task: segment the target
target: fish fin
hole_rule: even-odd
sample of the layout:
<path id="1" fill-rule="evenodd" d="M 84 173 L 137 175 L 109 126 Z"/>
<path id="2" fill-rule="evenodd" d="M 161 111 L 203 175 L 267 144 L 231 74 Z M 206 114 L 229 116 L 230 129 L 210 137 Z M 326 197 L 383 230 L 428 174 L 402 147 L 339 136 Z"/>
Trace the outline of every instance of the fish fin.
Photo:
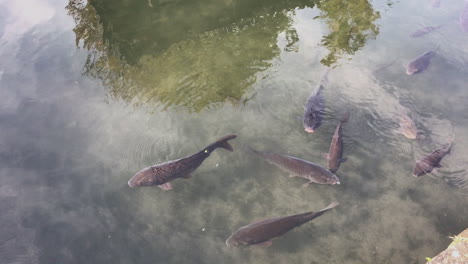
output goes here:
<path id="1" fill-rule="evenodd" d="M 326 85 L 328 82 L 328 75 L 331 70 L 331 68 L 330 67 L 326 67 L 322 74 L 320 81 L 321 86 L 322 85 Z"/>
<path id="2" fill-rule="evenodd" d="M 443 166 L 439 163 L 434 166 L 436 168 L 442 168 Z"/>
<path id="3" fill-rule="evenodd" d="M 308 182 L 303 184 L 302 187 L 305 188 L 309 186 L 309 185 L 313 183 L 314 182 L 310 181 Z"/>
<path id="4" fill-rule="evenodd" d="M 297 176 L 293 174 L 290 174 L 289 177 L 292 178 Z"/>
<path id="5" fill-rule="evenodd" d="M 269 240 L 267 241 L 256 244 L 254 244 L 254 246 L 263 247 L 268 247 L 272 245 L 272 241 Z"/>
<path id="6" fill-rule="evenodd" d="M 166 191 L 168 190 L 172 190 L 173 189 L 172 185 L 168 182 L 160 185 L 157 186 L 160 188 Z"/>
<path id="7" fill-rule="evenodd" d="M 193 174 L 189 173 L 183 176 L 182 177 L 182 178 L 187 179 L 189 179 L 193 176 L 191 175 Z"/>

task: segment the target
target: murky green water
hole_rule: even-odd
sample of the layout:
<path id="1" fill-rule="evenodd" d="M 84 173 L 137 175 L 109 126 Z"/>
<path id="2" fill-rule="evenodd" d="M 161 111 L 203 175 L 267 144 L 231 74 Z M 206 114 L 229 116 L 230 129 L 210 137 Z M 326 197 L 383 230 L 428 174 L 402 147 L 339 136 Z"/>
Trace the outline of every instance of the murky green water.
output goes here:
<path id="1" fill-rule="evenodd" d="M 450 237 L 468 227 L 468 190 L 459 182 L 467 179 L 468 135 L 468 34 L 461 31 L 458 20 L 463 4 L 462 0 L 443 0 L 439 8 L 433 8 L 430 1 L 302 0 L 279 1 L 247 0 L 102 0 L 78 1 L 50 0 L 0 0 L 0 223 L 0 263 L 363 263 L 424 263 L 448 245 Z M 351 111 L 351 119 L 344 127 L 346 161 L 337 173 L 343 183 L 338 186 L 313 185 L 302 189 L 303 180 L 289 177 L 282 171 L 243 151 L 244 145 L 288 154 L 327 165 L 321 154 L 327 150 L 336 125 L 343 111 Z M 126 181 L 143 167 L 192 154 L 222 136 L 237 133 L 233 153 L 218 149 L 194 174 L 193 179 L 173 181 L 174 190 L 166 192 L 158 188 L 129 188 Z M 331 212 L 273 241 L 273 246 L 266 248 L 231 249 L 224 242 L 232 231 L 256 219 L 287 215 L 320 209 L 335 199 L 342 204 Z M 326 90 L 326 121 L 314 135 L 304 132 L 301 119 L 304 104 L 326 66 L 333 66 Z M 452 140 L 454 134 L 454 149 L 443 161 L 444 168 L 434 174 L 418 178 L 411 176 L 413 161 Z M 431 48 L 438 54 L 423 74 L 407 76 L 403 65 Z M 410 112 L 422 137 L 411 141 L 398 133 L 398 115 L 403 111 Z M 409 38 L 410 33 L 423 27 L 445 25 L 421 38 Z"/>

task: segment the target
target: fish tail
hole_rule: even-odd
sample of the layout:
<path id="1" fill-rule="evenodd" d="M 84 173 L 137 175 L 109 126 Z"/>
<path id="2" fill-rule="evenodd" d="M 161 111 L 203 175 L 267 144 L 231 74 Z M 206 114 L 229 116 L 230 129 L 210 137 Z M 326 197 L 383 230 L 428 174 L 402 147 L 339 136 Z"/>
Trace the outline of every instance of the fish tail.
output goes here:
<path id="1" fill-rule="evenodd" d="M 320 94 L 325 87 L 328 83 L 328 75 L 331 69 L 330 67 L 327 67 L 322 74 L 321 78 L 318 85 L 316 87 L 313 91 L 311 95 L 312 96 Z"/>
<path id="2" fill-rule="evenodd" d="M 447 154 L 451 153 L 452 147 L 452 142 L 448 143 L 443 146 L 443 149 L 447 149 L 446 154 Z"/>
<path id="3" fill-rule="evenodd" d="M 339 203 L 335 201 L 331 203 L 328 205 L 328 206 L 321 210 L 316 213 L 322 212 L 325 212 L 339 205 Z"/>
<path id="4" fill-rule="evenodd" d="M 436 48 L 431 51 L 429 51 L 426 53 L 431 55 L 431 59 L 433 57 L 438 53 L 439 53 L 440 47 L 441 49 L 440 43 Z"/>
<path id="5" fill-rule="evenodd" d="M 237 137 L 236 135 L 229 135 L 219 139 L 215 142 L 210 145 L 206 148 L 207 150 L 212 151 L 216 149 L 217 148 L 223 148 L 232 152 L 233 151 L 233 147 L 227 142 Z"/>
<path id="6" fill-rule="evenodd" d="M 322 85 L 326 85 L 328 82 L 328 75 L 331 69 L 330 67 L 327 67 L 322 74 L 321 81 L 320 81 Z"/>
<path id="7" fill-rule="evenodd" d="M 450 153 L 454 142 L 455 140 L 455 130 L 453 126 L 452 127 L 452 135 L 450 137 L 449 142 L 443 147 L 448 149 L 448 152 L 446 153 Z"/>
<path id="8" fill-rule="evenodd" d="M 343 113 L 340 121 L 342 123 L 344 123 L 348 121 L 350 117 L 350 113 L 351 112 L 347 111 Z"/>
<path id="9" fill-rule="evenodd" d="M 328 211 L 332 209 L 338 205 L 340 204 L 337 202 L 333 202 L 328 205 L 328 206 L 321 210 L 316 212 L 312 212 L 306 217 L 306 221 L 310 221 L 322 215 Z"/>

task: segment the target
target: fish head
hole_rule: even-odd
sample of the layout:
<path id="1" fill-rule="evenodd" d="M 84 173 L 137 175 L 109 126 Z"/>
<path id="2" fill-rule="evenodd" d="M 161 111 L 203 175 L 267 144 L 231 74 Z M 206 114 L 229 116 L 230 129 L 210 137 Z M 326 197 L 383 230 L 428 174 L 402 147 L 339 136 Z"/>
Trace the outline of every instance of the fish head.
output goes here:
<path id="1" fill-rule="evenodd" d="M 149 186 L 158 184 L 154 182 L 154 177 L 153 177 L 151 168 L 146 168 L 138 172 L 128 181 L 128 185 L 133 188 L 134 187 Z"/>
<path id="2" fill-rule="evenodd" d="M 243 247 L 247 246 L 247 243 L 242 241 L 236 234 L 232 234 L 226 241 L 226 245 L 229 247 Z"/>
<path id="3" fill-rule="evenodd" d="M 331 185 L 340 184 L 340 179 L 334 174 L 330 174 L 332 175 L 323 175 L 319 177 L 316 176 L 318 175 L 314 175 L 309 178 L 314 179 L 313 181 L 314 181 L 320 184 L 327 184 Z"/>
<path id="4" fill-rule="evenodd" d="M 417 131 L 411 130 L 402 130 L 402 133 L 406 138 L 411 139 L 416 139 L 418 136 Z"/>
<path id="5" fill-rule="evenodd" d="M 340 180 L 336 175 L 332 175 L 334 176 L 329 178 L 327 183 L 331 185 L 340 184 Z"/>
<path id="6" fill-rule="evenodd" d="M 400 119 L 400 132 L 406 137 L 410 139 L 416 139 L 418 135 L 418 132 L 416 127 L 414 123 L 411 119 L 404 117 Z"/>
<path id="7" fill-rule="evenodd" d="M 419 177 L 424 175 L 431 171 L 431 170 L 428 166 L 430 165 L 423 161 L 418 161 L 420 162 L 417 162 L 413 169 L 413 176 L 415 177 Z"/>
<path id="8" fill-rule="evenodd" d="M 415 65 L 411 63 L 407 65 L 406 69 L 406 73 L 409 75 L 413 75 L 419 72 L 419 68 Z"/>
<path id="9" fill-rule="evenodd" d="M 413 175 L 414 177 L 418 177 L 422 176 L 426 174 L 426 172 L 417 168 L 416 166 L 413 170 Z"/>
<path id="10" fill-rule="evenodd" d="M 315 132 L 321 124 L 321 117 L 312 111 L 310 110 L 309 110 L 304 113 L 303 125 L 306 132 L 311 133 Z"/>
<path id="11" fill-rule="evenodd" d="M 427 68 L 429 64 L 431 59 L 435 56 L 435 52 L 433 51 L 429 51 L 409 63 L 406 67 L 406 73 L 409 75 L 413 75 L 417 73 L 421 72 Z"/>

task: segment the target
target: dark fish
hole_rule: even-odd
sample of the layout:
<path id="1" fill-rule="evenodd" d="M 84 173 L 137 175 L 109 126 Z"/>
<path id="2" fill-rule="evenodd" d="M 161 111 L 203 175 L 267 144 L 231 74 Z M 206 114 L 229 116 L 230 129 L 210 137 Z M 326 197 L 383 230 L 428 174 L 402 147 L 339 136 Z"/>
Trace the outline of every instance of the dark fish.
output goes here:
<path id="1" fill-rule="evenodd" d="M 156 185 L 164 190 L 168 190 L 172 189 L 172 185 L 168 182 L 178 178 L 185 178 L 187 179 L 191 177 L 191 173 L 201 165 L 205 159 L 209 157 L 211 153 L 217 148 L 223 148 L 233 152 L 232 146 L 227 142 L 237 137 L 236 135 L 230 135 L 224 137 L 213 143 L 197 153 L 187 157 L 163 163 L 149 167 L 143 169 L 137 173 L 128 181 L 128 185 L 132 187 L 151 186 Z"/>
<path id="2" fill-rule="evenodd" d="M 451 145 L 449 144 L 448 146 L 441 149 L 438 149 L 431 153 L 431 154 L 424 157 L 421 160 L 417 161 L 414 167 L 413 172 L 413 176 L 418 177 L 419 177 L 431 172 L 435 168 L 439 168 L 441 167 L 440 163 L 444 156 L 451 152 Z"/>
<path id="3" fill-rule="evenodd" d="M 414 32 L 409 35 L 412 37 L 420 37 L 425 35 L 429 33 L 442 27 L 442 25 L 440 25 L 435 27 L 431 26 L 425 27 Z"/>
<path id="4" fill-rule="evenodd" d="M 335 173 L 338 169 L 340 165 L 343 160 L 342 157 L 343 151 L 342 128 L 343 123 L 347 122 L 350 116 L 350 112 L 347 112 L 342 115 L 340 122 L 336 128 L 331 142 L 328 155 L 327 154 L 328 166 L 329 170 L 333 173 Z"/>
<path id="5" fill-rule="evenodd" d="M 277 154 L 269 152 L 264 152 L 258 151 L 248 147 L 248 150 L 256 154 L 264 159 L 270 163 L 287 172 L 290 173 L 290 177 L 298 176 L 309 180 L 308 184 L 312 183 L 325 184 L 340 184 L 339 178 L 334 174 L 328 170 L 320 166 L 309 161 L 304 160 L 297 158 L 285 155 Z"/>
<path id="6" fill-rule="evenodd" d="M 242 227 L 235 231 L 226 241 L 226 245 L 229 247 L 243 247 L 253 245 L 261 245 L 268 246 L 272 243 L 270 240 L 276 237 L 282 236 L 292 229 L 310 221 L 322 215 L 329 210 L 337 206 L 338 202 L 334 202 L 320 211 L 316 212 L 310 212 L 289 216 L 257 221 Z"/>
<path id="7" fill-rule="evenodd" d="M 435 56 L 435 52 L 433 51 L 429 51 L 419 56 L 409 63 L 406 67 L 406 72 L 408 75 L 412 75 L 423 71 L 427 68 L 430 63 L 431 59 Z"/>
<path id="8" fill-rule="evenodd" d="M 323 90 L 328 81 L 327 77 L 330 69 L 328 67 L 323 74 L 319 84 L 318 85 L 308 99 L 304 108 L 305 108 L 303 119 L 303 124 L 305 131 L 310 133 L 315 132 L 321 124 L 323 119 L 323 115 L 325 107 L 325 99 L 323 95 Z"/>
<path id="9" fill-rule="evenodd" d="M 468 32 L 468 0 L 465 0 L 464 6 L 462 11 L 460 15 L 460 19 L 459 19 L 461 27 L 464 32 Z"/>

